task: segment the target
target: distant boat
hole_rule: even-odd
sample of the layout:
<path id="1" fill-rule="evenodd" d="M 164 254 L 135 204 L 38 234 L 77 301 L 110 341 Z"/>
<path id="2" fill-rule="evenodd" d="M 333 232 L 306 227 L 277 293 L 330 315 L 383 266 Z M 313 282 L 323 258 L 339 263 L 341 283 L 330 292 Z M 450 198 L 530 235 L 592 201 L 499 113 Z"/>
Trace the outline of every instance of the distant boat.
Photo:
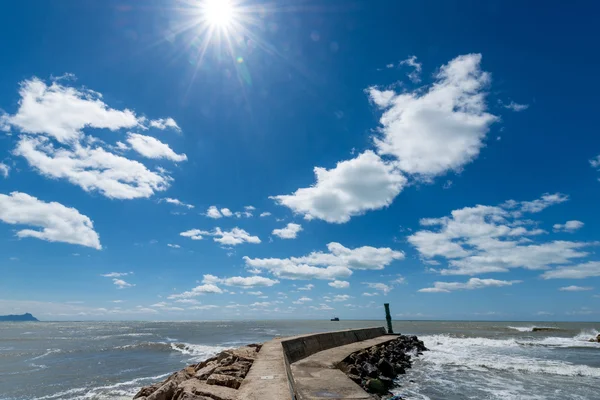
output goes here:
<path id="1" fill-rule="evenodd" d="M 333 319 L 332 317 L 330 321 L 339 321 L 341 320 L 337 317 L 334 317 Z"/>

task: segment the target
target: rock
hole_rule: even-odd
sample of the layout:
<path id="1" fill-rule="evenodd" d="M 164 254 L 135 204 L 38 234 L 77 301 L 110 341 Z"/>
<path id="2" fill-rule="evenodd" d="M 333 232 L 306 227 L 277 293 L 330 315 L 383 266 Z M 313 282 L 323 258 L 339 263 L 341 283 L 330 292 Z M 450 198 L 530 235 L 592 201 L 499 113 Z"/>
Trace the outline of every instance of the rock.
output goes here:
<path id="1" fill-rule="evenodd" d="M 142 388 L 134 397 L 134 400 L 137 399 L 145 400 L 145 398 L 153 393 L 161 387 L 163 383 L 158 383 L 147 387 Z"/>
<path id="2" fill-rule="evenodd" d="M 208 384 L 213 385 L 223 386 L 235 389 L 238 389 L 242 382 L 242 379 L 237 377 L 226 375 L 213 373 L 208 379 L 207 382 Z"/>
<path id="3" fill-rule="evenodd" d="M 378 378 L 388 390 L 394 386 L 394 380 L 388 377 L 384 376 L 379 376 Z"/>
<path id="4" fill-rule="evenodd" d="M 251 364 L 246 362 L 240 362 L 231 365 L 218 367 L 212 372 L 215 374 L 220 374 L 238 377 L 240 378 L 244 378 L 248 372 Z"/>
<path id="5" fill-rule="evenodd" d="M 243 361 L 249 361 L 253 362 L 256 358 L 258 353 L 256 347 L 246 346 L 238 348 L 224 351 L 222 354 L 227 354 L 236 358 Z"/>
<path id="6" fill-rule="evenodd" d="M 209 363 L 204 367 L 196 372 L 194 376 L 198 379 L 201 380 L 206 380 L 214 371 L 214 370 L 220 366 L 217 361 L 213 361 Z"/>
<path id="7" fill-rule="evenodd" d="M 373 379 L 369 379 L 366 384 L 367 390 L 372 393 L 383 395 L 388 393 L 388 391 L 384 384 L 379 379 L 375 378 Z"/>
<path id="8" fill-rule="evenodd" d="M 197 395 L 193 393 L 187 392 L 182 392 L 179 396 L 174 399 L 177 400 L 214 400 L 209 397 L 206 397 L 201 395 Z"/>
<path id="9" fill-rule="evenodd" d="M 360 375 L 360 373 L 359 369 L 356 365 L 352 365 L 348 368 L 347 372 L 348 374 L 353 375 Z"/>
<path id="10" fill-rule="evenodd" d="M 589 339 L 589 342 L 596 342 L 600 343 L 600 334 L 595 338 L 593 338 Z"/>
<path id="11" fill-rule="evenodd" d="M 364 362 L 361 367 L 362 371 L 362 376 L 368 376 L 366 377 L 376 378 L 379 374 L 377 368 L 370 363 L 366 362 Z"/>
<path id="12" fill-rule="evenodd" d="M 171 400 L 174 394 L 178 384 L 173 381 L 169 381 L 163 385 L 156 391 L 146 398 L 146 400 Z"/>
<path id="13" fill-rule="evenodd" d="M 392 378 L 396 375 L 394 369 L 394 367 L 385 359 L 380 359 L 377 365 L 378 368 L 380 373 L 384 376 L 388 378 Z"/>

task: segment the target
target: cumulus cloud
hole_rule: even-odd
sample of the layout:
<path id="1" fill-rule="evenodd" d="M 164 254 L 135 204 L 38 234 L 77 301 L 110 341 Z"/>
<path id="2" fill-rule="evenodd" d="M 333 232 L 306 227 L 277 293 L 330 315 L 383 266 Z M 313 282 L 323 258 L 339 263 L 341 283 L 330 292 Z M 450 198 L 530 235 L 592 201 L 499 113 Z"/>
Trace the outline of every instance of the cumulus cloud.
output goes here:
<path id="1" fill-rule="evenodd" d="M 568 221 L 564 224 L 554 224 L 552 229 L 556 232 L 567 232 L 571 233 L 583 227 L 584 223 L 580 221 L 574 220 L 570 220 L 572 221 Z"/>
<path id="2" fill-rule="evenodd" d="M 178 162 L 187 161 L 187 156 L 184 154 L 177 154 L 166 144 L 155 138 L 135 133 L 129 133 L 128 136 L 127 141 L 134 150 L 145 157 L 153 159 L 159 159 L 163 158 Z"/>
<path id="3" fill-rule="evenodd" d="M 0 163 L 0 176 L 1 174 L 4 178 L 8 178 L 11 168 L 7 164 L 3 163 Z"/>
<path id="4" fill-rule="evenodd" d="M 292 302 L 294 304 L 302 304 L 304 303 L 314 301 L 310 298 L 306 297 L 302 297 L 297 300 Z"/>
<path id="5" fill-rule="evenodd" d="M 204 231 L 197 229 L 194 229 L 183 232 L 180 233 L 180 236 L 191 238 L 193 240 L 202 240 L 203 238 L 202 233 L 203 235 L 205 231 Z"/>
<path id="6" fill-rule="evenodd" d="M 176 249 L 180 249 L 181 247 L 180 245 L 174 244 L 167 244 L 168 247 Z"/>
<path id="7" fill-rule="evenodd" d="M 380 291 L 384 293 L 384 295 L 387 295 L 393 288 L 392 286 L 382 283 L 363 282 L 363 284 L 367 285 L 369 288 Z M 367 295 L 365 292 L 363 295 Z"/>
<path id="8" fill-rule="evenodd" d="M 576 286 L 572 285 L 572 286 L 563 287 L 559 288 L 559 291 L 580 292 L 578 291 L 589 291 L 595 289 L 592 287 L 586 287 Z"/>
<path id="9" fill-rule="evenodd" d="M 9 195 L 0 194 L 0 220 L 11 225 L 22 225 L 31 226 L 40 229 L 25 229 L 17 231 L 16 235 L 20 238 L 30 237 L 52 242 L 60 242 L 85 246 L 100 250 L 101 246 L 99 236 L 95 230 L 92 220 L 74 208 L 70 208 L 56 202 L 47 203 L 27 194 L 19 192 L 13 192 Z"/>
<path id="10" fill-rule="evenodd" d="M 589 261 L 591 262 L 581 263 L 576 265 L 566 266 L 562 266 L 553 270 L 545 272 L 540 276 L 544 279 L 583 279 L 591 277 L 600 277 L 600 262 L 596 261 Z"/>
<path id="11" fill-rule="evenodd" d="M 115 278 L 113 280 L 113 284 L 119 289 L 123 289 L 133 287 L 135 286 L 135 284 L 131 284 L 121 279 Z"/>
<path id="12" fill-rule="evenodd" d="M 108 145 L 101 140 L 83 131 L 93 129 L 106 129 L 117 131 L 127 128 L 146 129 L 146 117 L 137 117 L 133 111 L 112 109 L 103 102 L 100 94 L 84 88 L 76 88 L 64 85 L 58 79 L 49 85 L 34 77 L 22 83 L 18 110 L 14 115 L 6 114 L 0 117 L 0 127 L 20 133 L 13 154 L 24 157 L 31 167 L 44 176 L 55 179 L 65 179 L 87 191 L 96 191 L 109 198 L 124 199 L 146 198 L 169 187 L 172 179 L 167 172 L 159 167 L 153 172 L 140 162 L 128 159 L 120 154 L 130 148 L 119 140 L 116 145 Z M 153 157 L 159 156 L 160 152 L 152 152 L 152 146 L 158 144 L 164 149 L 170 149 L 167 144 L 130 132 L 129 137 L 135 144 L 135 149 Z M 182 159 L 178 154 L 166 152 L 164 157 Z"/>
<path id="13" fill-rule="evenodd" d="M 353 216 L 360 215 L 370 210 L 376 210 L 390 205 L 406 184 L 406 179 L 392 164 L 386 163 L 377 155 L 371 151 L 366 151 L 354 159 L 339 162 L 336 167 L 330 170 L 318 167 L 315 168 L 316 182 L 312 187 L 298 189 L 294 194 L 270 197 L 279 204 L 283 205 L 302 215 L 308 220 L 316 218 L 333 223 L 345 223 Z"/>
<path id="14" fill-rule="evenodd" d="M 233 215 L 233 213 L 227 208 L 222 208 L 220 211 L 223 216 L 226 217 L 232 217 Z"/>
<path id="15" fill-rule="evenodd" d="M 75 142 L 83 137 L 82 128 L 102 128 L 114 131 L 126 128 L 132 128 L 141 125 L 141 120 L 136 117 L 135 113 L 127 109 L 121 111 L 109 107 L 103 102 L 101 94 L 85 89 L 79 89 L 62 85 L 55 80 L 50 86 L 36 77 L 22 82 L 19 92 L 20 96 L 18 111 L 13 115 L 0 116 L 0 126 L 4 125 L 14 128 L 23 133 L 48 135 L 62 143 Z"/>
<path id="16" fill-rule="evenodd" d="M 225 246 L 233 246 L 245 243 L 259 244 L 261 241 L 259 237 L 251 235 L 246 231 L 237 227 L 234 228 L 230 231 L 224 231 L 217 227 L 211 231 L 206 231 L 195 229 L 180 233 L 180 236 L 189 237 L 194 240 L 200 240 L 204 237 L 201 235 L 213 236 L 213 240 Z"/>
<path id="17" fill-rule="evenodd" d="M 168 296 L 168 299 L 172 300 L 179 299 L 187 299 L 199 296 L 205 294 L 222 294 L 224 291 L 217 286 L 213 284 L 203 284 L 196 287 L 189 291 L 184 292 L 180 294 L 176 294 Z"/>
<path id="18" fill-rule="evenodd" d="M 344 281 L 336 280 L 332 282 L 327 283 L 329 284 L 328 285 L 337 289 L 344 289 L 349 287 L 350 285 L 351 284 L 347 281 Z"/>
<path id="19" fill-rule="evenodd" d="M 279 283 L 279 281 L 260 276 L 242 277 L 239 276 L 235 277 L 220 278 L 216 276 L 207 274 L 208 275 L 204 275 L 202 283 L 207 284 L 223 284 L 227 286 L 234 286 L 246 288 L 261 287 L 270 287 L 274 285 Z"/>
<path id="20" fill-rule="evenodd" d="M 244 257 L 244 261 L 248 267 L 260 270 L 267 270 L 279 278 L 288 279 L 321 279 L 336 280 L 342 278 L 348 278 L 352 273 L 352 269 L 359 270 L 381 270 L 396 260 L 402 260 L 405 256 L 403 252 L 393 250 L 389 248 L 377 248 L 365 246 L 354 249 L 349 249 L 338 243 L 332 242 L 327 245 L 329 252 L 314 252 L 302 257 L 292 257 L 284 259 L 275 258 L 255 259 Z"/>
<path id="21" fill-rule="evenodd" d="M 590 164 L 593 168 L 600 168 L 600 155 L 597 156 L 593 158 L 594 159 L 589 160 Z"/>
<path id="22" fill-rule="evenodd" d="M 335 295 L 332 299 L 333 302 L 343 302 L 347 301 L 352 297 L 348 295 Z"/>
<path id="23" fill-rule="evenodd" d="M 174 119 L 169 117 L 170 118 L 151 120 L 149 124 L 151 126 L 150 127 L 158 129 L 163 130 L 170 128 L 179 132 L 182 130 L 180 128 Z"/>
<path id="24" fill-rule="evenodd" d="M 508 201 L 499 206 L 487 206 L 479 205 L 452 211 L 450 216 L 439 218 L 424 218 L 419 223 L 426 228 L 409 236 L 408 240 L 426 261 L 434 261 L 438 257 L 446 259 L 450 267 L 439 272 L 446 275 L 474 275 L 493 272 L 505 272 L 512 268 L 547 269 L 553 265 L 567 264 L 576 259 L 586 257 L 588 253 L 581 250 L 591 244 L 582 242 L 556 241 L 534 242 L 535 238 L 541 238 L 548 232 L 528 225 L 534 225 L 535 221 L 519 219 L 523 212 L 536 213 L 551 205 L 565 201 L 568 197 L 560 194 L 546 195 L 537 200 L 525 202 Z"/>
<path id="25" fill-rule="evenodd" d="M 491 279 L 486 279 L 472 278 L 465 282 L 434 282 L 434 287 L 420 289 L 419 292 L 425 292 L 429 293 L 438 292 L 449 292 L 459 290 L 468 290 L 481 289 L 489 287 L 497 287 L 510 286 L 514 284 L 522 283 L 522 281 L 517 280 L 507 281 Z"/>
<path id="26" fill-rule="evenodd" d="M 272 234 L 279 237 L 283 239 L 294 239 L 296 238 L 298 233 L 303 230 L 302 226 L 298 224 L 292 223 L 288 223 L 286 227 L 279 229 L 273 229 Z"/>
<path id="27" fill-rule="evenodd" d="M 100 147 L 84 146 L 77 143 L 70 148 L 56 148 L 46 137 L 33 137 L 22 136 L 12 154 L 24 157 L 33 168 L 46 177 L 57 179 L 65 179 L 87 191 L 97 191 L 109 198 L 124 199 L 146 198 L 152 196 L 155 192 L 167 190 L 172 179 L 167 175 L 159 171 L 155 172 L 149 170 L 142 163 L 113 154 Z"/>
<path id="28" fill-rule="evenodd" d="M 315 286 L 312 284 L 308 284 L 302 287 L 298 288 L 298 290 L 303 291 L 311 291 Z"/>
<path id="29" fill-rule="evenodd" d="M 223 217 L 223 216 L 216 206 L 210 206 L 207 210 L 206 214 L 205 215 L 210 218 L 215 219 L 219 219 Z"/>
<path id="30" fill-rule="evenodd" d="M 267 217 L 273 215 L 269 212 L 264 212 L 260 214 L 260 217 Z"/>
<path id="31" fill-rule="evenodd" d="M 393 93 L 372 87 L 367 90 L 371 100 L 384 111 L 381 120 L 380 136 L 375 138 L 375 144 L 380 155 L 389 155 L 398 159 L 398 167 L 405 173 L 430 177 L 443 174 L 451 170 L 458 171 L 478 156 L 490 127 L 499 118 L 487 112 L 486 95 L 485 90 L 491 82 L 490 74 L 481 70 L 481 54 L 469 54 L 457 57 L 442 67 L 435 76 L 436 82 L 426 90 L 417 90 L 413 92 Z"/>
<path id="32" fill-rule="evenodd" d="M 172 204 L 179 206 L 185 207 L 189 209 L 193 209 L 194 207 L 193 205 L 189 204 L 187 204 L 177 199 L 173 198 L 165 198 L 160 201 L 163 201 L 167 203 Z"/>

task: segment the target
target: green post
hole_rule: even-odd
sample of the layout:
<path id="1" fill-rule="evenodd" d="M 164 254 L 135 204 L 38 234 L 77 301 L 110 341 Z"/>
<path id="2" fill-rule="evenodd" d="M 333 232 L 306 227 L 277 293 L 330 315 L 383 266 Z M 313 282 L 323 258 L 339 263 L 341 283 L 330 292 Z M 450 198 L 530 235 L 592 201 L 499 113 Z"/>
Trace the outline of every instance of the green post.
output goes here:
<path id="1" fill-rule="evenodd" d="M 389 303 L 384 303 L 385 310 L 386 316 L 387 325 L 388 329 L 388 334 L 393 334 L 392 321 L 389 307 Z"/>

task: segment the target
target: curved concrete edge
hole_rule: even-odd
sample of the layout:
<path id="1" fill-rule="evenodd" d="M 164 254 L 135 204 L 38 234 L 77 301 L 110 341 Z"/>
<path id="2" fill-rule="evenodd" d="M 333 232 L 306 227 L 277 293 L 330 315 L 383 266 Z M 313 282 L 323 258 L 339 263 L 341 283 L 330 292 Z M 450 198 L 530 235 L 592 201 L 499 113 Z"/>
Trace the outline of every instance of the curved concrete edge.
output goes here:
<path id="1" fill-rule="evenodd" d="M 380 337 L 386 335 L 386 330 L 382 326 L 373 328 L 355 329 L 304 335 L 287 338 L 277 338 L 265 343 L 261 349 L 248 374 L 238 391 L 237 400 L 270 400 L 299 399 L 293 374 L 291 364 L 319 352 L 333 348 Z"/>

